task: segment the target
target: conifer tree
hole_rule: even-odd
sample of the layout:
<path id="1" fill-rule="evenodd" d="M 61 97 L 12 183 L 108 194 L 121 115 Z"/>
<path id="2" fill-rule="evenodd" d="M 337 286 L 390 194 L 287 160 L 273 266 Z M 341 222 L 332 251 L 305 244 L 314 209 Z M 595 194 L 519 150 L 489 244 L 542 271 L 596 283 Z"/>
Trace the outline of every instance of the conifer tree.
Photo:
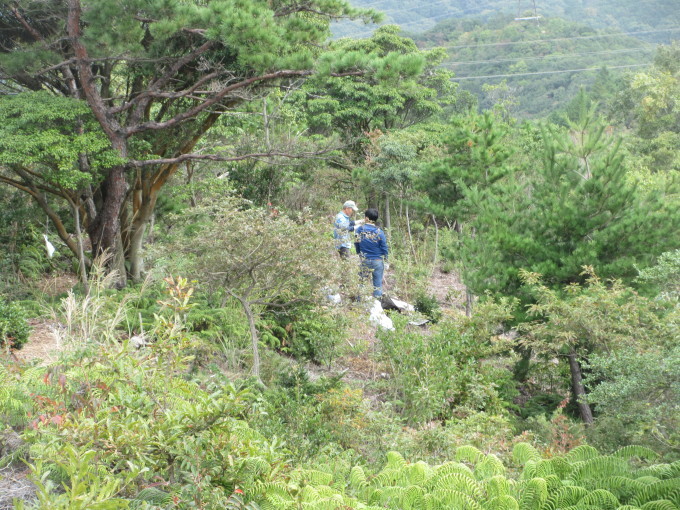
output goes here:
<path id="1" fill-rule="evenodd" d="M 675 245 L 675 236 L 680 229 L 679 203 L 676 189 L 641 189 L 628 175 L 619 149 L 621 141 L 609 135 L 606 127 L 584 103 L 576 121 L 569 121 L 566 129 L 548 125 L 543 130 L 544 148 L 543 164 L 532 172 L 515 173 L 485 197 L 479 197 L 474 224 L 476 235 L 465 237 L 463 255 L 475 264 L 464 278 L 477 294 L 488 290 L 505 294 L 516 294 L 520 288 L 519 270 L 523 269 L 543 275 L 543 280 L 548 287 L 557 288 L 582 280 L 582 266 L 593 266 L 603 278 L 618 278 L 629 282 L 637 273 L 636 267 L 647 267 L 655 258 Z"/>
<path id="2" fill-rule="evenodd" d="M 108 140 L 110 150 L 119 158 L 115 164 L 93 171 L 86 151 L 76 163 L 82 173 L 94 174 L 92 185 L 80 187 L 85 223 L 95 254 L 107 249 L 117 254 L 120 268 L 124 257 L 130 263 L 132 276 L 139 276 L 142 268 L 141 249 L 145 231 L 161 189 L 186 160 L 238 160 L 254 156 L 250 154 L 197 154 L 197 144 L 222 114 L 266 93 L 266 86 L 283 86 L 317 72 L 315 62 L 329 34 L 329 20 L 346 17 L 377 20 L 374 12 L 354 9 L 347 2 L 334 0 L 285 0 L 274 2 L 262 0 L 217 0 L 206 2 L 195 0 L 19 0 L 0 2 L 0 71 L 3 91 L 14 94 L 39 90 L 85 102 Z M 347 58 L 326 60 L 324 72 L 331 74 L 363 73 L 373 60 L 369 57 L 360 61 L 356 54 Z M 15 183 L 19 190 L 34 185 L 28 173 Z"/>

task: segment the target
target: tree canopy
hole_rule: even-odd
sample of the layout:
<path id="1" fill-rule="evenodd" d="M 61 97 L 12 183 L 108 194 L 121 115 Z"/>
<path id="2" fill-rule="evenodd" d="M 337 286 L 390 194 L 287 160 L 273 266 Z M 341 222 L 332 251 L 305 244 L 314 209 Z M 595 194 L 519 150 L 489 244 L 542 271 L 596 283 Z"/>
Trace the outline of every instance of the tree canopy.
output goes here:
<path id="1" fill-rule="evenodd" d="M 86 226 L 95 254 L 107 249 L 115 253 L 120 264 L 124 258 L 130 260 L 132 274 L 138 277 L 143 267 L 139 250 L 160 189 L 186 160 L 240 160 L 254 155 L 195 154 L 196 145 L 222 114 L 265 94 L 268 86 L 280 86 L 315 73 L 315 61 L 328 34 L 328 20 L 343 17 L 378 19 L 374 12 L 354 9 L 348 3 L 331 0 L 264 2 L 217 1 L 213 2 L 155 1 L 60 0 L 55 2 L 28 0 L 2 3 L 0 7 L 0 69 L 6 94 L 40 90 L 85 102 L 118 161 L 97 169 L 102 175 L 79 189 Z M 333 61 L 326 71 L 337 75 L 364 73 L 356 60 Z M 88 151 L 83 151 L 77 165 L 82 174 L 94 172 Z M 78 128 L 86 137 L 90 124 L 78 119 Z M 30 177 L 22 176 L 20 186 L 33 186 Z"/>

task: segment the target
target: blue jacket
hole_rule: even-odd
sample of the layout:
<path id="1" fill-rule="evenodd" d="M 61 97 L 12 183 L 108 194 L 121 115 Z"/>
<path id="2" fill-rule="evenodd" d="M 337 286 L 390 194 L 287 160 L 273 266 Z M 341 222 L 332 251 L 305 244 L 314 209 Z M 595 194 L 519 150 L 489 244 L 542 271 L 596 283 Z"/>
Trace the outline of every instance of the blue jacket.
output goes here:
<path id="1" fill-rule="evenodd" d="M 355 231 L 355 245 L 357 253 L 367 259 L 379 259 L 383 258 L 387 261 L 388 253 L 388 249 L 385 234 L 381 229 L 372 224 L 368 223 L 358 227 Z"/>
<path id="2" fill-rule="evenodd" d="M 335 245 L 336 249 L 344 248 L 351 249 L 352 239 L 350 232 L 354 231 L 354 226 L 355 222 L 341 210 L 336 216 L 334 223 L 334 229 L 333 236 L 335 240 Z"/>

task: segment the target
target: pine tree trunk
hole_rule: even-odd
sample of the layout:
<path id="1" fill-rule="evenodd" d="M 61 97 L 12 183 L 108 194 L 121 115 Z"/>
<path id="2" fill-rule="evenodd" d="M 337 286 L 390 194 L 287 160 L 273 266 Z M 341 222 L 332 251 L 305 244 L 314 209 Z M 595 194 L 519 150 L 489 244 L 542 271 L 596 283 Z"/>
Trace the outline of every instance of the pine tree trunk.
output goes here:
<path id="1" fill-rule="evenodd" d="M 125 259 L 120 226 L 120 214 L 127 191 L 127 183 L 125 177 L 125 169 L 122 165 L 111 169 L 104 186 L 105 190 L 104 201 L 95 221 L 88 226 L 88 233 L 92 243 L 93 258 L 99 256 L 105 252 L 112 253 L 112 268 L 118 272 L 117 287 L 121 288 L 126 285 L 127 277 L 124 263 Z"/>
<path id="2" fill-rule="evenodd" d="M 147 229 L 150 225 L 152 220 L 157 196 L 143 196 L 141 203 L 137 203 L 133 207 L 135 210 L 133 216 L 134 218 L 130 226 L 129 244 L 127 248 L 127 259 L 130 265 L 130 275 L 134 281 L 142 280 L 145 269 L 144 258 L 142 253 Z"/>
<path id="3" fill-rule="evenodd" d="M 571 352 L 568 354 L 568 358 L 571 376 L 572 391 L 580 412 L 583 421 L 588 425 L 593 424 L 593 417 L 591 408 L 585 399 L 586 395 L 585 388 L 582 381 L 582 376 L 581 367 L 576 355 L 576 351 L 572 348 Z"/>
<path id="4" fill-rule="evenodd" d="M 391 224 L 390 203 L 390 198 L 388 194 L 384 194 L 384 229 L 389 232 L 391 228 Z"/>

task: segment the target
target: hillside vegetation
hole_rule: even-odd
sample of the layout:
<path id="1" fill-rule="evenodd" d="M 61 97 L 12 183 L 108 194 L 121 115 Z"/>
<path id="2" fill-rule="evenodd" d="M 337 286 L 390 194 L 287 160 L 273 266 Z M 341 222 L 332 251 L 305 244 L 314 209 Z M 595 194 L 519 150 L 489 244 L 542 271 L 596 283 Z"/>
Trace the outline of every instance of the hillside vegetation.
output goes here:
<path id="1" fill-rule="evenodd" d="M 256 1 L 21 0 L 0 5 L 0 469 L 0 509 L 454 509 L 475 510 L 680 509 L 680 147 L 680 47 L 677 42 L 657 46 L 605 32 L 555 17 L 524 25 L 496 13 L 484 21 L 453 20 L 413 40 L 394 25 L 379 27 L 371 37 L 333 39 L 333 19 L 380 20 L 379 13 L 332 0 Z M 566 74 L 463 87 L 461 61 L 476 60 L 475 73 L 501 73 L 507 64 L 527 73 L 578 52 L 593 67 L 607 55 L 633 61 L 631 46 L 648 56 L 644 67 L 596 72 L 591 83 Z M 343 257 L 342 241 L 373 257 L 384 232 L 388 251 L 367 262 L 352 250 Z M 346 229 L 350 218 L 368 222 L 360 236 Z M 550 43 L 527 43 L 545 31 L 555 34 Z M 383 282 L 370 279 L 367 266 L 384 270 Z"/>

